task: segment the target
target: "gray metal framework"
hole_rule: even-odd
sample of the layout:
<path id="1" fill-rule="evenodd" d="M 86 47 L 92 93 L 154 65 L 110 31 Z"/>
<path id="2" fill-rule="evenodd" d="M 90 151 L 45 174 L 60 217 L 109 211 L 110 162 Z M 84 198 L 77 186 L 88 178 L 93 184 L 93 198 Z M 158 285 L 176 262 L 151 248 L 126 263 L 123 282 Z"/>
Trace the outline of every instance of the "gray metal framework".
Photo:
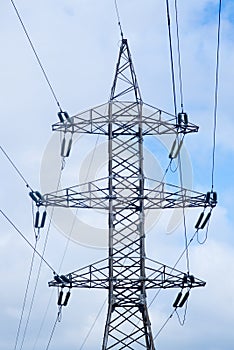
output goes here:
<path id="1" fill-rule="evenodd" d="M 100 288 L 108 290 L 108 311 L 102 346 L 102 350 L 117 349 L 144 349 L 151 350 L 155 349 L 146 300 L 146 290 L 154 288 L 174 288 L 187 289 L 204 286 L 204 282 L 192 276 L 145 257 L 145 209 L 155 209 L 196 207 L 215 207 L 217 198 L 200 193 L 147 178 L 144 176 L 143 153 L 143 139 L 145 135 L 173 134 L 176 136 L 198 131 L 198 127 L 183 120 L 178 122 L 177 117 L 151 106 L 144 104 L 141 97 L 129 49 L 127 39 L 122 39 L 111 95 L 109 102 L 79 114 L 53 125 L 53 130 L 71 133 L 103 134 L 108 137 L 108 176 L 99 180 L 47 194 L 38 200 L 38 205 L 79 208 L 96 208 L 108 211 L 109 215 L 109 251 L 108 258 L 63 276 L 55 276 L 48 286 L 75 288 Z"/>

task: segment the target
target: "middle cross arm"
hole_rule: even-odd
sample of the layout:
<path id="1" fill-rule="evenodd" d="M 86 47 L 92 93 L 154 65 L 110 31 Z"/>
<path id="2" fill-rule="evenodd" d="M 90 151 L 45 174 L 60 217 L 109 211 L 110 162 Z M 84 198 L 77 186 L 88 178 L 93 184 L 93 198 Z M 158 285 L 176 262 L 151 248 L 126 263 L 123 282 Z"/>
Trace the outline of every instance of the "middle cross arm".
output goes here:
<path id="1" fill-rule="evenodd" d="M 144 199 L 144 209 L 155 209 L 178 208 L 201 207 L 207 206 L 214 207 L 216 204 L 216 198 L 214 199 L 211 195 L 207 200 L 207 195 L 199 192 L 190 190 L 177 186 L 167 184 L 162 182 L 154 181 L 154 187 L 149 188 L 145 185 L 144 194 L 141 198 L 136 190 L 136 186 L 132 178 L 132 185 L 129 180 L 129 186 L 127 191 L 123 191 L 120 181 L 111 197 L 108 188 L 108 177 L 102 179 L 80 185 L 67 188 L 43 195 L 41 199 L 38 200 L 38 205 L 74 208 L 84 208 L 103 209 L 108 210 L 109 206 L 109 199 L 115 200 L 115 206 L 119 209 L 128 207 L 133 209 L 138 207 L 139 199 Z"/>
<path id="2" fill-rule="evenodd" d="M 68 274 L 67 275 L 55 276 L 54 280 L 49 282 L 49 286 L 75 288 L 89 288 L 108 289 L 110 280 L 112 281 L 114 288 L 134 288 L 138 289 L 142 281 L 147 289 L 170 288 L 192 288 L 205 286 L 205 282 L 181 271 L 150 259 L 146 259 L 146 263 L 149 262 L 145 267 L 146 276 L 143 278 L 138 276 L 135 270 L 132 266 L 123 266 L 118 274 L 111 279 L 109 275 L 108 259 L 104 259 L 100 261 Z"/>

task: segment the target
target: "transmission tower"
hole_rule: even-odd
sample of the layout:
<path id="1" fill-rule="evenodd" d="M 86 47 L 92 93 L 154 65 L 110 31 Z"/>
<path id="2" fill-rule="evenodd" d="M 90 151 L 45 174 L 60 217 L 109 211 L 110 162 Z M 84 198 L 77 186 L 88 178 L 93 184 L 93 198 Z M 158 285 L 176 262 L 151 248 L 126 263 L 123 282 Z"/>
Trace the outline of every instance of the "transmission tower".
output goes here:
<path id="1" fill-rule="evenodd" d="M 191 288 L 204 286 L 206 283 L 193 276 L 147 258 L 145 252 L 145 210 L 152 209 L 199 207 L 204 208 L 202 216 L 198 225 L 203 224 L 210 218 L 203 218 L 206 208 L 213 208 L 216 204 L 216 197 L 214 193 L 203 194 L 177 186 L 169 185 L 163 182 L 147 179 L 144 174 L 143 155 L 143 140 L 145 136 L 171 134 L 175 135 L 175 142 L 172 147 L 171 158 L 176 157 L 181 144 L 177 142 L 179 136 L 198 131 L 198 127 L 188 122 L 186 114 L 175 116 L 143 103 L 136 77 L 127 40 L 122 39 L 110 98 L 108 102 L 71 117 L 65 112 L 59 112 L 60 122 L 53 125 L 53 130 L 63 132 L 65 136 L 62 146 L 62 156 L 69 156 L 72 141 L 67 144 L 66 137 L 75 133 L 96 134 L 106 135 L 108 139 L 108 176 L 104 178 L 43 195 L 38 201 L 38 205 L 72 208 L 85 208 L 101 209 L 108 212 L 109 216 L 108 223 L 109 234 L 108 251 L 108 258 L 97 262 L 66 275 L 56 276 L 48 285 L 61 288 L 59 305 L 66 304 L 69 294 L 62 304 L 63 288 L 93 288 L 106 289 L 108 293 L 108 309 L 103 341 L 102 350 L 113 349 L 144 349 L 151 350 L 155 349 L 147 305 L 146 289 L 177 288 L 181 290 L 173 307 L 181 306 L 187 298 Z"/>

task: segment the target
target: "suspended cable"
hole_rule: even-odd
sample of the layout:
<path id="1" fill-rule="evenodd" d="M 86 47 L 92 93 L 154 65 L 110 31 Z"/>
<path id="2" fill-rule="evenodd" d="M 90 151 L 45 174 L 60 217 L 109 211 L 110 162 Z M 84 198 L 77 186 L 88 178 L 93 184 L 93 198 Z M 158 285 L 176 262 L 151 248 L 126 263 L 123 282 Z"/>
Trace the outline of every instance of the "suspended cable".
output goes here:
<path id="1" fill-rule="evenodd" d="M 216 142 L 216 138 L 217 118 L 218 96 L 219 80 L 219 63 L 220 57 L 219 59 L 220 53 L 220 42 L 221 22 L 222 1 L 220 0 L 219 0 L 218 19 L 217 40 L 216 61 L 215 82 L 214 104 L 214 115 L 213 136 L 213 142 L 212 161 L 212 165 L 211 184 L 211 188 L 213 191 L 214 185 L 214 181 L 215 161 Z"/>
<path id="2" fill-rule="evenodd" d="M 49 307 L 51 303 L 53 295 L 54 295 L 54 291 L 56 290 L 52 289 L 50 295 L 44 314 L 42 321 L 40 325 L 38 333 L 33 346 L 32 350 L 35 350 L 36 347 L 40 336 L 41 334 L 41 332 L 45 323 L 47 315 L 48 315 Z"/>
<path id="3" fill-rule="evenodd" d="M 206 241 L 208 237 L 209 226 L 210 224 L 210 219 L 207 224 L 207 226 L 205 232 L 205 236 L 203 240 L 200 239 L 199 234 L 199 229 L 195 232 L 197 232 L 197 242 L 201 245 L 203 245 Z M 212 209 L 210 212 L 211 214 Z"/>
<path id="4" fill-rule="evenodd" d="M 53 88 L 47 75 L 40 59 L 38 55 L 30 37 L 22 19 L 16 6 L 13 0 L 10 0 L 13 7 L 20 22 L 24 32 L 30 45 L 33 52 L 40 67 L 44 77 L 48 85 L 55 100 L 57 105 L 59 108 L 62 113 L 62 110 L 60 104 Z"/>
<path id="5" fill-rule="evenodd" d="M 177 118 L 177 110 L 176 93 L 175 77 L 174 70 L 174 65 L 173 54 L 172 43 L 171 30 L 170 17 L 170 13 L 169 4 L 168 0 L 166 0 L 167 19 L 168 28 L 169 44 L 170 55 L 171 71 L 172 86 L 173 92 L 174 110 L 175 115 Z"/>
<path id="6" fill-rule="evenodd" d="M 28 292 L 31 279 L 32 273 L 35 257 L 35 253 L 37 242 L 36 240 L 34 249 L 30 266 L 28 278 L 25 292 L 24 296 L 22 309 L 20 317 L 20 319 L 17 331 L 15 343 L 14 350 L 16 350 L 18 342 L 20 331 L 22 323 L 24 313 L 25 309 Z"/>
<path id="7" fill-rule="evenodd" d="M 153 339 L 154 340 L 156 339 L 165 327 L 169 321 L 173 316 L 175 312 L 175 310 L 173 310 L 173 311 L 166 320 L 162 326 L 156 334 Z"/>
<path id="8" fill-rule="evenodd" d="M 36 281 L 33 292 L 29 308 L 29 310 L 23 334 L 21 343 L 20 350 L 22 350 L 24 343 L 30 319 L 34 303 L 36 292 L 39 280 L 40 272 L 41 270 L 42 260 L 41 258 L 40 263 L 38 270 L 38 273 Z"/>
<path id="9" fill-rule="evenodd" d="M 180 98 L 182 113 L 183 111 L 184 106 L 183 97 L 183 90 L 182 73 L 181 60 L 180 45 L 179 30 L 178 13 L 177 0 L 175 0 L 175 11 L 176 27 L 177 45 L 178 62 L 179 70 L 179 80 L 180 94 Z"/>
<path id="10" fill-rule="evenodd" d="M 24 343 L 28 327 L 29 322 L 31 315 L 33 307 L 37 289 L 38 284 L 41 272 L 42 264 L 42 259 L 41 259 L 38 270 L 37 274 L 36 281 L 34 288 L 32 297 L 26 322 L 22 340 L 20 350 L 22 350 Z M 46 248 L 48 241 L 50 228 L 51 228 L 53 214 L 54 212 L 54 207 L 53 207 L 46 235 L 42 253 L 42 258 L 44 258 Z M 57 186 L 57 190 L 58 190 L 60 183 L 61 179 L 62 167 L 61 168 Z"/>
<path id="11" fill-rule="evenodd" d="M 29 184 L 18 168 L 14 163 L 10 157 L 7 153 L 3 148 L 1 145 L 0 148 L 3 153 L 13 167 L 16 171 L 25 184 L 27 188 L 28 188 L 32 191 L 33 191 L 32 187 Z"/>
<path id="12" fill-rule="evenodd" d="M 24 235 L 16 226 L 4 212 L 0 209 L 1 214 L 5 217 L 5 218 L 11 225 L 20 235 L 27 243 L 31 248 L 42 260 L 48 267 L 52 272 L 56 274 L 55 270 L 52 267 L 44 258 L 35 248 L 28 240 Z"/>
<path id="13" fill-rule="evenodd" d="M 61 314 L 61 307 L 63 306 L 60 306 L 56 319 L 51 332 L 49 340 L 47 345 L 46 350 L 48 350 L 52 339 L 57 325 L 60 320 Z"/>
<path id="14" fill-rule="evenodd" d="M 176 314 L 178 318 L 179 324 L 182 326 L 184 326 L 186 319 L 188 307 L 188 298 L 185 305 L 183 320 L 181 320 L 180 316 L 176 308 L 175 312 L 176 310 Z"/>
<path id="15" fill-rule="evenodd" d="M 99 317 L 100 316 L 103 309 L 106 303 L 106 298 L 105 300 L 98 312 L 96 317 L 93 322 L 84 340 L 80 348 L 78 349 L 81 350 L 82 350 L 86 343 L 93 329 L 94 328 L 97 321 Z"/>
<path id="16" fill-rule="evenodd" d="M 28 240 L 23 234 L 9 218 L 0 208 L 1 215 L 2 214 L 5 218 L 13 227 L 21 236 L 28 244 L 33 250 L 34 254 L 36 253 L 40 258 L 41 260 L 39 270 L 41 267 L 42 261 L 46 264 L 53 273 L 56 274 L 55 270 L 52 267 L 45 259 L 44 256 L 39 253 L 36 249 Z M 21 350 L 23 345 L 29 320 L 33 303 L 34 298 L 35 296 L 35 292 L 36 288 L 35 287 L 34 291 L 30 307 L 30 310 L 29 315 L 27 320 L 26 325 L 24 332 L 23 339 L 21 345 Z M 15 348 L 14 348 L 15 350 L 18 342 L 19 332 L 20 327 L 18 327 L 17 335 L 16 339 Z M 31 268 L 30 270 L 30 275 L 31 273 Z M 24 304 L 23 308 L 23 310 L 25 306 Z M 20 326 L 21 324 L 22 320 L 21 322 L 20 320 Z M 25 301 L 26 303 L 26 299 L 25 297 Z M 29 281 L 28 284 L 29 286 Z"/>
<path id="17" fill-rule="evenodd" d="M 22 339 L 20 350 L 22 350 L 24 343 L 30 319 L 34 303 L 37 289 L 38 284 L 41 272 L 42 262 L 43 261 L 42 258 L 41 258 L 37 274 L 35 286 L 34 287 L 32 296 L 29 308 L 29 310 L 26 322 Z M 48 235 L 50 228 L 49 228 L 48 228 L 44 244 L 43 249 L 42 256 L 44 259 L 45 250 L 47 245 L 48 239 Z M 50 227 L 50 223 L 49 226 Z"/>
<path id="18" fill-rule="evenodd" d="M 179 262 L 182 258 L 186 252 L 188 248 L 194 239 L 197 234 L 197 231 L 196 231 L 191 238 L 180 255 L 176 262 L 171 270 L 171 272 L 175 269 Z"/>
<path id="19" fill-rule="evenodd" d="M 118 20 L 118 24 L 120 31 L 121 36 L 122 40 L 124 38 L 122 28 L 120 19 L 120 15 L 118 7 L 117 0 L 114 0 L 115 7 L 117 19 Z"/>
<path id="20" fill-rule="evenodd" d="M 173 267 L 171 268 L 170 273 L 172 273 L 175 269 L 179 262 L 182 258 L 186 252 L 188 248 L 194 239 L 198 232 L 197 229 L 195 232 L 187 244 L 187 245 L 180 255 Z M 161 287 L 155 294 L 153 298 L 152 299 L 149 304 L 149 309 L 151 306 L 154 302 L 157 297 L 163 288 Z M 150 260 L 152 259 L 147 258 Z"/>
<path id="21" fill-rule="evenodd" d="M 189 260 L 188 242 L 187 233 L 186 217 L 185 212 L 185 202 L 184 198 L 183 198 L 182 199 L 183 203 L 182 207 L 183 223 L 184 233 L 185 249 L 186 257 L 187 273 L 189 274 L 190 267 Z M 180 183 L 181 188 L 183 188 L 183 178 L 182 167 L 180 151 L 179 150 L 178 159 L 179 165 Z M 182 197 L 183 197 L 184 197 L 184 193 L 183 192 Z"/>
<path id="22" fill-rule="evenodd" d="M 25 337 L 29 321 L 31 314 L 32 309 L 35 297 L 37 287 L 41 271 L 42 263 L 42 261 L 41 261 L 39 266 L 37 275 L 36 282 L 34 289 L 33 294 L 31 301 L 29 312 L 24 333 L 24 339 Z M 50 217 L 50 219 L 46 235 L 45 241 L 44 243 L 42 256 L 44 257 L 45 251 L 47 245 L 49 232 L 51 227 L 53 215 L 54 213 L 54 208 L 53 206 L 52 211 Z M 34 349 L 36 345 L 42 328 L 46 318 L 48 311 L 49 306 L 51 302 L 53 292 L 51 295 L 41 324 L 40 327 L 37 338 L 36 338 L 33 349 Z M 63 162 L 62 160 L 59 177 L 57 185 L 56 190 L 58 190 L 61 180 L 61 178 L 63 167 Z M 22 348 L 23 343 L 22 341 L 21 348 Z"/>
<path id="23" fill-rule="evenodd" d="M 170 19 L 170 13 L 169 2 L 170 1 L 166 0 L 166 5 L 168 24 L 168 29 L 169 43 L 170 53 L 171 69 L 172 87 L 173 91 L 174 109 L 175 115 L 177 118 L 177 112 L 176 91 L 175 78 L 174 67 L 173 52 L 172 45 L 172 41 Z M 179 60 L 179 72 L 180 78 L 181 102 L 182 100 L 181 105 L 183 105 L 182 81 L 182 73 L 181 66 L 180 53 L 179 36 L 179 32 L 177 4 L 175 0 L 176 17 L 177 29 L 177 44 Z M 182 206 L 183 216 L 184 235 L 185 241 L 185 247 L 187 247 L 188 246 L 187 235 L 186 220 L 185 213 L 185 208 L 184 199 L 183 201 L 183 208 Z M 183 178 L 181 161 L 181 157 L 180 154 L 181 150 L 179 147 L 178 158 L 179 169 L 180 179 L 180 185 L 183 189 Z M 186 257 L 187 269 L 189 273 L 189 258 L 188 249 L 186 249 Z M 179 144 L 179 139 L 177 134 L 177 139 Z"/>

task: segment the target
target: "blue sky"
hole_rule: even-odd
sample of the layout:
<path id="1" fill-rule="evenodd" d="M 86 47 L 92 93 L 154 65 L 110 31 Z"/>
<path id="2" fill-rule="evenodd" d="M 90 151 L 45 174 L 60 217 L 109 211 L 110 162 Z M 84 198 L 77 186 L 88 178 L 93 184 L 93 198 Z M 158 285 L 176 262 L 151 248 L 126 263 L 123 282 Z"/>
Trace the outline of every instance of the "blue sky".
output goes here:
<path id="1" fill-rule="evenodd" d="M 232 1 L 223 1 L 223 10 L 221 34 L 220 69 L 215 178 L 215 188 L 218 192 L 219 204 L 213 213 L 207 242 L 201 246 L 195 241 L 191 244 L 190 253 L 191 268 L 195 275 L 207 281 L 207 287 L 191 292 L 186 325 L 181 327 L 174 316 L 157 339 L 157 349 L 169 350 L 172 346 L 176 350 L 203 348 L 207 350 L 229 350 L 233 348 L 234 265 L 233 210 L 234 126 L 233 114 L 234 48 L 234 7 Z M 108 100 L 118 53 L 120 39 L 114 7 L 114 1 L 107 0 L 95 1 L 90 0 L 68 1 L 43 0 L 39 2 L 22 0 L 16 3 L 62 107 L 72 115 Z M 57 107 L 41 73 L 11 5 L 10 1 L 1 1 L 0 42 L 1 48 L 0 67 L 1 143 L 33 188 L 40 189 L 40 172 L 49 174 L 51 168 L 43 164 L 52 136 L 51 125 L 57 121 Z M 193 174 L 193 188 L 207 193 L 211 185 L 211 165 L 217 18 L 218 1 L 199 0 L 191 2 L 180 0 L 178 4 L 180 24 L 181 53 L 185 109 L 191 121 L 199 126 L 199 133 L 187 136 L 185 144 Z M 128 39 L 144 102 L 173 113 L 173 106 L 165 1 L 118 0 L 124 34 Z M 32 252 L 26 244 L 5 220 L 0 217 L 0 272 L 2 276 L 0 348 L 7 350 L 13 349 L 19 320 Z M 106 292 L 73 290 L 71 299 L 52 340 L 50 349 L 61 350 L 65 348 L 76 350 L 80 349 L 87 333 L 106 298 Z M 30 242 L 34 242 L 31 203 L 26 187 L 4 156 L 0 153 L 1 171 L 1 208 L 23 232 Z M 38 334 L 52 292 L 46 284 L 52 277 L 52 272 L 43 266 L 33 309 L 23 349 L 45 349 L 56 317 L 56 290 L 51 299 L 42 329 Z M 151 258 L 172 265 L 183 248 L 183 226 L 167 235 L 168 217 L 163 212 L 157 223 L 150 231 L 147 237 L 147 253 Z M 93 262 L 106 256 L 106 250 L 91 248 L 70 241 L 61 271 L 66 273 Z M 63 182 L 73 184 L 79 179 L 82 165 L 86 163 L 96 139 L 91 143 L 84 138 L 77 141 L 64 171 Z M 149 309 L 154 335 L 172 311 L 172 305 L 177 291 L 162 293 Z M 50 231 L 45 257 L 55 269 L 59 268 L 66 243 L 65 237 L 53 226 Z M 100 349 L 106 315 L 105 306 L 83 349 Z M 154 169 L 165 167 L 162 159 L 168 153 L 167 145 L 154 140 L 147 140 L 146 147 L 156 160 Z M 194 233 L 193 225 L 201 211 L 187 212 L 188 233 L 189 237 Z M 25 316 L 28 310 L 39 262 L 36 258 Z M 38 249 L 42 251 L 46 230 L 41 233 Z M 102 229 L 101 218 L 97 228 L 93 227 L 93 235 L 97 237 L 97 229 Z M 85 220 L 90 220 L 83 211 L 80 216 Z M 178 268 L 185 270 L 184 259 Z M 173 40 L 175 32 L 172 20 Z M 149 293 L 149 301 L 155 295 Z"/>

